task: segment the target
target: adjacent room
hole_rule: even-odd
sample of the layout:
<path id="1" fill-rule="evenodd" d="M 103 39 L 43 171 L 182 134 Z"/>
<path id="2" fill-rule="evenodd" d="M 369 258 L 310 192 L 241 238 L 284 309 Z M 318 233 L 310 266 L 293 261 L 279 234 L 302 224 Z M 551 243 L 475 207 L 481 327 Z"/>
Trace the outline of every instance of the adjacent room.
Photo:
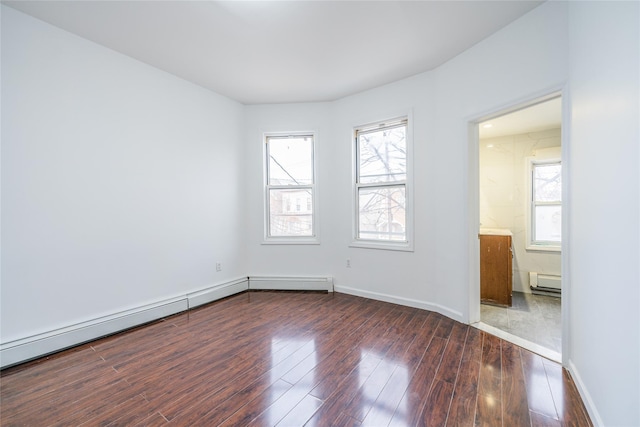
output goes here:
<path id="1" fill-rule="evenodd" d="M 1 1 L 1 118 L 0 425 L 508 425 L 639 426 L 640 417 L 640 5 L 637 1 L 336 1 Z M 515 115 L 536 113 L 508 130 L 501 129 Z M 491 268 L 486 254 L 500 255 L 502 272 Z M 487 273 L 500 279 L 486 295 Z"/>
<path id="2" fill-rule="evenodd" d="M 479 174 L 481 277 L 481 322 L 523 340 L 517 342 L 554 360 L 561 361 L 561 315 L 562 177 L 561 127 L 562 117 L 562 98 L 556 97 L 483 122 L 479 124 Z M 485 329 L 489 332 L 501 333 L 492 329 Z"/>

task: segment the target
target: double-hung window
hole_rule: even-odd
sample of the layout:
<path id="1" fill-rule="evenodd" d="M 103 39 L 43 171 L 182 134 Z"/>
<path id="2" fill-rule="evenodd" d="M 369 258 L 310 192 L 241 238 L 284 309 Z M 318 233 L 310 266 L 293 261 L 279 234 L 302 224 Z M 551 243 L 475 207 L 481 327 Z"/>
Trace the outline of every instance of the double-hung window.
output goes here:
<path id="1" fill-rule="evenodd" d="M 533 160 L 530 162 L 531 184 L 530 191 L 531 197 L 530 201 L 529 242 L 528 249 L 559 250 L 561 245 L 562 191 L 562 184 L 561 177 L 562 173 L 561 162 L 557 160 L 537 162 Z"/>
<path id="2" fill-rule="evenodd" d="M 409 145 L 408 118 L 397 119 L 355 128 L 355 196 L 354 246 L 365 246 L 394 249 L 410 250 L 410 218 L 408 206 L 409 196 L 408 186 L 409 180 L 408 159 Z"/>
<path id="3" fill-rule="evenodd" d="M 286 135 L 277 134 L 265 136 L 265 188 L 266 192 L 265 197 L 266 208 L 265 241 L 273 243 L 311 243 L 316 242 L 315 200 L 314 135 L 310 133 Z"/>

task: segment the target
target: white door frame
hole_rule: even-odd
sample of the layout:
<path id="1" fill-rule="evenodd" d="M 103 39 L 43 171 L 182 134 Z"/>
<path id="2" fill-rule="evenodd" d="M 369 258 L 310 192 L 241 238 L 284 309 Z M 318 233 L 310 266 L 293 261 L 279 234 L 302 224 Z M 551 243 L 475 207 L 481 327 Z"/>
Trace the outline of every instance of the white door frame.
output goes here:
<path id="1" fill-rule="evenodd" d="M 562 98 L 561 154 L 562 158 L 562 229 L 561 258 L 561 300 L 562 338 L 562 363 L 566 366 L 570 358 L 569 335 L 569 307 L 571 283 L 570 278 L 569 257 L 570 225 L 568 219 L 571 206 L 570 191 L 570 139 L 569 135 L 570 125 L 570 100 L 567 85 L 546 90 L 468 118 L 468 132 L 469 138 L 467 163 L 468 199 L 468 269 L 469 273 L 468 306 L 467 316 L 470 324 L 480 322 L 480 253 L 478 240 L 479 228 L 479 123 L 558 97 Z"/>

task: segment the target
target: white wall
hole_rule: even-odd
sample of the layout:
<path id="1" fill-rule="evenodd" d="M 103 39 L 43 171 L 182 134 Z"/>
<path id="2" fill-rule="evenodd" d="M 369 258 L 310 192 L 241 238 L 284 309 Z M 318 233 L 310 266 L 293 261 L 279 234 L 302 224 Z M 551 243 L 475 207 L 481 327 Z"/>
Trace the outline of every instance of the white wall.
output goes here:
<path id="1" fill-rule="evenodd" d="M 438 307 L 433 272 L 435 258 L 431 256 L 432 247 L 425 243 L 424 236 L 433 233 L 433 222 L 428 219 L 431 215 L 423 184 L 430 181 L 431 169 L 423 163 L 428 159 L 433 112 L 433 77 L 428 73 L 424 73 L 392 84 L 343 99 L 335 103 L 334 118 L 334 170 L 333 191 L 337 208 L 332 219 L 332 227 L 337 245 L 332 252 L 333 262 L 336 266 L 336 286 L 351 288 L 350 292 L 358 291 L 370 296 L 437 310 L 455 318 L 460 318 L 462 314 L 457 307 Z M 407 114 L 410 118 L 410 132 L 413 144 L 409 148 L 409 165 L 414 177 L 414 188 L 408 188 L 409 197 L 413 197 L 413 233 L 408 229 L 409 238 L 413 240 L 414 252 L 405 252 L 349 247 L 353 240 L 353 202 L 352 177 L 353 172 L 352 139 L 354 127 Z M 351 268 L 346 268 L 346 259 L 351 259 Z"/>
<path id="2" fill-rule="evenodd" d="M 247 275 L 254 276 L 331 276 L 333 270 L 328 260 L 330 247 L 327 242 L 329 230 L 325 221 L 333 208 L 332 199 L 324 197 L 327 181 L 333 172 L 325 166 L 331 165 L 330 104 L 322 103 L 264 106 L 245 106 L 245 146 L 246 157 L 244 161 L 243 172 L 246 176 L 246 185 L 244 191 L 247 209 L 246 236 L 246 259 L 248 264 Z M 263 155 L 264 133 L 273 132 L 296 132 L 299 131 L 311 131 L 316 133 L 315 152 L 317 170 L 316 197 L 316 206 L 320 211 L 316 219 L 321 245 L 295 245 L 263 244 L 265 211 L 264 204 L 264 159 Z"/>
<path id="3" fill-rule="evenodd" d="M 551 153 L 560 158 L 561 131 L 559 128 L 543 131 L 481 139 L 479 146 L 479 192 L 480 224 L 481 228 L 504 228 L 512 231 L 514 252 L 513 265 L 513 291 L 531 293 L 528 272 L 537 272 L 542 274 L 561 275 L 561 252 L 535 251 L 526 249 L 527 241 L 526 233 L 529 207 L 528 198 L 528 158 L 533 157 L 547 156 Z"/>
<path id="4" fill-rule="evenodd" d="M 571 288 L 570 299 L 570 365 L 588 400 L 597 424 L 609 426 L 640 426 L 640 244 L 639 171 L 639 119 L 640 63 L 639 2 L 570 2 L 570 87 L 572 110 L 571 124 L 570 255 Z"/>
<path id="5" fill-rule="evenodd" d="M 243 175 L 240 165 L 243 154 L 241 141 L 242 105 L 35 19 L 2 5 L 2 239 L 1 339 L 3 343 L 183 294 L 244 274 L 242 197 Z M 215 262 L 222 262 L 223 272 L 215 272 Z"/>

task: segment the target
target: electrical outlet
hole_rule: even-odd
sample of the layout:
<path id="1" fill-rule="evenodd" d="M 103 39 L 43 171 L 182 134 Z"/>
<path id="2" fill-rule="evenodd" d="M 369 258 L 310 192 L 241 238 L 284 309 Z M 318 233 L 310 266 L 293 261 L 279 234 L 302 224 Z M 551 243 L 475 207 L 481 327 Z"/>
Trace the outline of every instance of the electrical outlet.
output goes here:
<path id="1" fill-rule="evenodd" d="M 347 268 L 351 268 L 351 261 L 352 260 L 348 259 L 346 261 L 346 266 Z"/>
<path id="2" fill-rule="evenodd" d="M 219 272 L 223 269 L 222 268 L 221 263 L 216 263 L 216 271 Z"/>

